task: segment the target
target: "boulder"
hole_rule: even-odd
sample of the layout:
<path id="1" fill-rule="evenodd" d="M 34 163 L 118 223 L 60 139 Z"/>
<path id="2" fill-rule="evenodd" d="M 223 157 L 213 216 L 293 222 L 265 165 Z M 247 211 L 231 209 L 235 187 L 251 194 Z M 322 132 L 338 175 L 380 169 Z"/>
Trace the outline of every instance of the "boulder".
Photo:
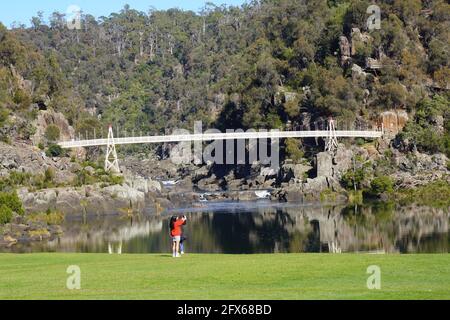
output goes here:
<path id="1" fill-rule="evenodd" d="M 60 140 L 69 140 L 74 139 L 75 135 L 75 131 L 69 124 L 67 120 L 62 113 L 55 112 L 51 110 L 43 110 L 39 112 L 37 119 L 36 119 L 33 124 L 36 128 L 36 132 L 31 139 L 34 145 L 38 146 L 37 145 L 41 142 L 45 140 L 45 132 L 48 126 L 52 124 L 58 127 L 60 131 Z"/>
<path id="2" fill-rule="evenodd" d="M 115 185 L 107 187 L 102 190 L 102 194 L 110 197 L 115 200 L 117 204 L 123 207 L 127 207 L 131 204 L 134 208 L 143 206 L 145 202 L 145 196 L 144 192 L 135 189 L 125 184 L 121 185 Z"/>
<path id="3" fill-rule="evenodd" d="M 383 125 L 384 131 L 386 137 L 391 138 L 395 137 L 403 128 L 406 124 L 409 118 L 407 112 L 403 110 L 392 110 L 388 111 L 380 113 L 380 119 Z"/>
<path id="4" fill-rule="evenodd" d="M 347 37 L 343 36 L 340 36 L 339 39 L 339 43 L 341 58 L 341 65 L 346 65 L 351 58 L 350 56 L 351 54 L 351 47 Z"/>
<path id="5" fill-rule="evenodd" d="M 161 186 L 160 182 L 150 179 L 142 177 L 127 177 L 126 180 L 127 183 L 130 187 L 135 189 L 146 194 L 150 192 L 161 192 L 162 187 Z"/>
<path id="6" fill-rule="evenodd" d="M 338 147 L 335 154 L 333 158 L 333 161 L 332 176 L 338 179 L 340 179 L 352 166 L 353 153 L 351 149 L 346 148 L 343 144 L 338 144 Z"/>
<path id="7" fill-rule="evenodd" d="M 291 164 L 287 163 L 289 164 L 283 164 L 281 170 L 282 179 L 283 181 L 287 181 L 293 178 L 299 180 L 299 181 L 303 181 L 308 172 L 313 168 L 308 164 L 302 164 L 304 163 L 296 164 Z"/>
<path id="8" fill-rule="evenodd" d="M 203 166 L 193 172 L 193 181 L 198 181 L 205 178 L 209 176 L 209 171 L 210 171 L 208 167 L 207 166 Z"/>
<path id="9" fill-rule="evenodd" d="M 331 177 L 333 174 L 333 167 L 332 154 L 328 152 L 321 152 L 316 155 L 317 166 L 317 177 Z"/>
<path id="10" fill-rule="evenodd" d="M 367 74 L 359 65 L 355 64 L 353 64 L 352 67 L 352 78 L 355 79 L 365 79 L 367 75 Z"/>

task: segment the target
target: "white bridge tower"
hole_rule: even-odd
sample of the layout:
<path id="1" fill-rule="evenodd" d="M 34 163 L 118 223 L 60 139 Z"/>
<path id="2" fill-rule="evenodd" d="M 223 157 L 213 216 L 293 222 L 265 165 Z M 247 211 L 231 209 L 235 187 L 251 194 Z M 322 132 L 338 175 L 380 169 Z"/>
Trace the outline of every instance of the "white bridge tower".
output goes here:
<path id="1" fill-rule="evenodd" d="M 325 139 L 325 150 L 330 152 L 334 152 L 337 149 L 338 145 L 336 131 L 335 125 L 335 121 L 330 117 L 328 123 L 328 134 L 326 138 Z"/>
<path id="2" fill-rule="evenodd" d="M 105 162 L 105 171 L 109 172 L 110 171 L 114 173 L 120 173 L 120 171 L 117 154 L 115 144 L 112 126 L 110 124 L 108 133 L 107 146 Z M 111 160 L 112 157 L 112 162 Z"/>

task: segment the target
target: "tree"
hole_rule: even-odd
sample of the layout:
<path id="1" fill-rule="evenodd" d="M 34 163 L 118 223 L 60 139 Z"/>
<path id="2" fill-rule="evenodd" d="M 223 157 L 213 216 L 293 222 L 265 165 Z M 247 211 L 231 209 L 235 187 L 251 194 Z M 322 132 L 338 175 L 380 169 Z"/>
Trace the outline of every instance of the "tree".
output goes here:
<path id="1" fill-rule="evenodd" d="M 15 191 L 10 193 L 0 192 L 0 206 L 4 206 L 8 207 L 11 211 L 16 213 L 20 215 L 24 215 L 24 210 L 22 204 L 22 203 L 16 192 Z"/>
<path id="2" fill-rule="evenodd" d="M 45 138 L 50 142 L 55 142 L 59 140 L 60 136 L 60 130 L 57 125 L 51 124 L 47 126 L 45 133 Z"/>
<path id="3" fill-rule="evenodd" d="M 43 23 L 43 11 L 38 11 L 37 16 L 33 16 L 31 20 L 31 23 L 35 31 L 39 30 L 39 29 Z"/>
<path id="4" fill-rule="evenodd" d="M 62 154 L 63 156 L 63 149 L 58 145 L 54 144 L 50 144 L 46 151 L 46 155 L 49 157 L 60 157 Z"/>
<path id="5" fill-rule="evenodd" d="M 393 191 L 393 182 L 391 178 L 387 176 L 379 176 L 381 177 L 376 177 L 371 181 L 370 188 L 370 194 L 374 196 L 378 196 L 382 194 L 383 193 L 392 193 Z"/>
<path id="6" fill-rule="evenodd" d="M 0 206 L 0 225 L 5 224 L 10 222 L 13 216 L 13 211 L 7 206 L 3 204 L 1 205 Z"/>
<path id="7" fill-rule="evenodd" d="M 299 162 L 303 157 L 305 153 L 300 149 L 301 143 L 299 139 L 292 138 L 288 138 L 285 140 L 286 152 L 286 156 L 291 159 L 295 162 Z"/>

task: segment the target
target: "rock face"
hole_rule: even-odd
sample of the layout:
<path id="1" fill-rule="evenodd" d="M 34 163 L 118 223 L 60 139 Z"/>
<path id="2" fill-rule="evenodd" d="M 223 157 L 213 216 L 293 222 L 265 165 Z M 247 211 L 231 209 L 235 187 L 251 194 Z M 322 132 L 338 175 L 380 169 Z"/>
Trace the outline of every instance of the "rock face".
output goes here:
<path id="1" fill-rule="evenodd" d="M 380 118 L 381 122 L 382 122 L 385 134 L 388 138 L 392 138 L 400 132 L 406 124 L 409 118 L 407 112 L 403 110 L 393 110 L 389 111 L 381 112 Z"/>
<path id="2" fill-rule="evenodd" d="M 447 168 L 447 164 L 449 160 L 444 154 L 440 154 L 430 155 L 417 152 L 411 152 L 406 154 L 402 153 L 395 149 L 393 156 L 395 163 L 399 170 L 394 177 L 397 186 L 402 187 L 413 187 L 426 184 L 438 179 L 450 179 Z"/>
<path id="3" fill-rule="evenodd" d="M 17 171 L 26 172 L 34 175 L 39 174 L 43 174 L 47 168 L 52 168 L 54 171 L 56 180 L 60 179 L 63 182 L 67 182 L 74 178 L 73 170 L 76 165 L 75 163 L 71 163 L 69 158 L 54 158 L 46 157 L 44 152 L 27 144 L 15 142 L 11 145 L 0 142 L 0 175 L 6 176 L 11 171 Z"/>
<path id="4" fill-rule="evenodd" d="M 131 207 L 135 210 L 140 210 L 145 207 L 146 193 L 138 190 L 126 184 L 122 185 L 115 185 L 103 188 L 98 185 L 75 188 L 64 188 L 48 189 L 35 192 L 30 192 L 25 188 L 19 189 L 18 195 L 22 202 L 24 207 L 27 212 L 46 212 L 48 209 L 60 211 L 67 215 L 81 215 L 85 213 L 90 214 L 114 214 L 119 213 L 122 209 Z"/>
<path id="5" fill-rule="evenodd" d="M 44 110 L 39 112 L 37 119 L 35 121 L 34 125 L 36 128 L 36 132 L 31 139 L 34 145 L 36 146 L 44 140 L 45 131 L 50 124 L 56 125 L 60 131 L 60 140 L 72 140 L 75 136 L 75 132 L 73 128 L 68 124 L 67 120 L 62 113 L 57 113 L 51 110 Z"/>
<path id="6" fill-rule="evenodd" d="M 352 71 L 352 77 L 354 80 L 357 79 L 365 79 L 367 75 L 367 74 L 361 67 L 356 64 L 353 64 L 351 69 Z"/>
<path id="7" fill-rule="evenodd" d="M 333 174 L 333 167 L 332 154 L 328 152 L 321 152 L 316 155 L 317 166 L 317 177 L 331 177 Z"/>
<path id="8" fill-rule="evenodd" d="M 161 192 L 162 188 L 160 183 L 151 179 L 142 177 L 140 176 L 136 176 L 138 177 L 131 177 L 127 178 L 127 182 L 130 186 L 132 188 L 136 189 L 136 190 L 144 193 L 155 192 Z"/>
<path id="9" fill-rule="evenodd" d="M 274 196 L 281 200 L 290 201 L 295 201 L 316 200 L 320 200 L 321 194 L 325 191 L 330 191 L 339 192 L 343 190 L 338 182 L 335 178 L 331 177 L 325 177 L 321 177 L 313 178 L 314 179 L 307 178 L 305 183 L 297 183 L 293 182 L 287 183 L 282 185 L 282 188 L 277 191 Z M 344 201 L 347 199 L 345 197 L 341 197 L 337 198 L 337 197 L 333 201 Z"/>
<path id="10" fill-rule="evenodd" d="M 293 179 L 297 182 L 303 182 L 306 178 L 308 173 L 313 167 L 308 164 L 291 164 L 287 163 L 289 164 L 283 164 L 281 168 L 281 179 L 286 182 L 292 179 Z"/>
<path id="11" fill-rule="evenodd" d="M 339 40 L 339 44 L 341 56 L 341 65 L 344 65 L 348 63 L 346 62 L 349 62 L 351 58 L 351 49 L 350 44 L 348 40 L 345 36 L 340 36 Z"/>

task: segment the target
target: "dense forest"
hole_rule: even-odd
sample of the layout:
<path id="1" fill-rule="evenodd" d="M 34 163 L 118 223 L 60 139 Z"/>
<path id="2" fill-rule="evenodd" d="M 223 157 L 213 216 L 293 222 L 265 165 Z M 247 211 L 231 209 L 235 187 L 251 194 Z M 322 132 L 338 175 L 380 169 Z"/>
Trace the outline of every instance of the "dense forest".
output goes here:
<path id="1" fill-rule="evenodd" d="M 446 1 L 407 0 L 375 1 L 381 10 L 381 29 L 368 30 L 367 25 L 369 1 L 321 0 L 262 0 L 251 2 L 240 7 L 207 5 L 199 13 L 177 10 L 139 12 L 126 5 L 120 12 L 96 19 L 88 14 L 82 13 L 81 29 L 70 30 L 66 25 L 65 15 L 57 12 L 46 18 L 40 12 L 33 18 L 31 28 L 16 24 L 9 29 L 0 25 L 0 132 L 5 140 L 13 131 L 24 140 L 34 133 L 28 122 L 36 117 L 38 110 L 52 109 L 65 115 L 78 134 L 102 132 L 109 122 L 127 132 L 163 133 L 167 129 L 183 127 L 192 128 L 193 121 L 202 120 L 206 128 L 285 128 L 289 124 L 294 126 L 330 116 L 347 123 L 375 121 L 381 111 L 403 109 L 410 113 L 410 120 L 400 137 L 426 153 L 443 152 L 450 156 L 450 98 L 448 89 L 450 76 L 450 6 Z M 444 132 L 435 131 L 431 124 L 438 118 L 443 120 Z M 293 154 L 299 151 L 296 144 L 289 150 Z"/>

